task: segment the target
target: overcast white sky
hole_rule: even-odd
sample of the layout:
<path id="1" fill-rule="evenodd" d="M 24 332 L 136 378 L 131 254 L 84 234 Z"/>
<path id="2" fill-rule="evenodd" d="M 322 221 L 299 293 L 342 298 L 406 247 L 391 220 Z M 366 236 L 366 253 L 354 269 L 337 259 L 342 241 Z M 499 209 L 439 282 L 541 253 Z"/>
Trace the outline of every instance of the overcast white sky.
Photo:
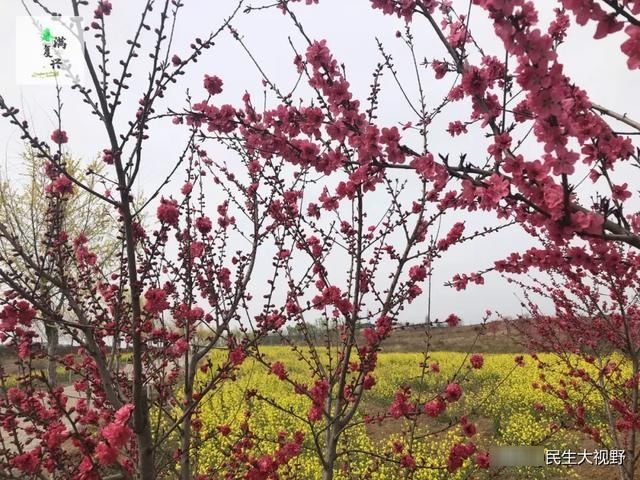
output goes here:
<path id="1" fill-rule="evenodd" d="M 321 0 L 318 6 L 295 5 L 294 9 L 312 39 L 326 38 L 333 53 L 345 66 L 354 94 L 364 101 L 368 95 L 371 73 L 381 58 L 374 39 L 378 37 L 395 59 L 402 78 L 410 92 L 416 91 L 405 45 L 395 37 L 395 31 L 403 29 L 403 22 L 371 9 L 367 0 Z M 441 285 L 456 272 L 469 272 L 491 265 L 493 261 L 529 244 L 531 240 L 515 227 L 454 250 L 438 263 L 434 281 L 433 309 L 436 317 L 455 311 L 468 323 L 476 322 L 487 308 L 507 314 L 521 313 L 515 290 L 498 277 L 489 275 L 484 286 L 471 288 L 465 292 L 455 292 Z M 628 95 L 639 85 L 625 66 L 625 58 L 619 51 L 620 37 L 616 35 L 600 41 L 592 41 L 594 26 L 572 27 L 570 37 L 560 52 L 570 77 L 588 91 L 592 100 L 640 119 L 640 105 L 631 103 Z M 164 108 L 182 109 L 188 88 L 197 100 L 203 97 L 202 78 L 205 73 L 220 75 L 224 82 L 224 91 L 218 101 L 238 105 L 244 92 L 248 91 L 257 99 L 262 98 L 262 86 L 257 71 L 238 43 L 226 32 L 213 48 L 207 52 L 165 99 Z M 288 37 L 302 51 L 305 45 L 289 19 L 275 9 L 248 15 L 240 14 L 233 23 L 267 74 L 284 91 L 290 90 L 296 79 Z M 14 69 L 16 58 L 16 16 L 26 14 L 19 0 L 0 0 L 0 42 L 4 59 L 0 74 L 0 96 L 26 113 L 38 135 L 47 139 L 54 127 L 55 90 L 51 87 L 21 87 L 16 84 Z M 173 52 L 185 56 L 193 39 L 217 29 L 236 4 L 235 0 L 184 0 L 185 6 L 176 28 Z M 184 143 L 179 131 L 168 122 L 156 124 L 151 131 L 151 140 L 147 146 L 139 186 L 141 192 L 151 192 L 163 180 Z M 74 155 L 87 160 L 94 158 L 107 144 L 104 133 L 74 92 L 65 89 L 63 117 L 70 139 L 68 147 Z M 116 71 L 143 5 L 143 0 L 113 0 L 113 14 L 108 20 L 108 35 L 113 54 L 111 66 Z M 430 148 L 435 153 L 486 155 L 486 141 L 480 136 L 469 135 L 452 140 L 444 130 L 448 122 L 467 112 L 466 107 L 454 106 L 430 130 Z M 381 125 L 392 126 L 414 119 L 388 72 L 384 77 L 379 120 Z M 11 177 L 15 179 L 19 171 L 22 146 L 17 129 L 0 120 L 0 150 Z M 152 35 L 150 31 L 142 42 L 146 47 L 131 82 L 129 107 L 122 110 L 117 120 L 124 122 L 131 117 L 146 80 L 146 57 Z M 484 12 L 474 6 L 471 23 L 472 33 L 482 47 L 502 58 L 503 51 L 495 39 Z M 419 58 L 446 58 L 444 50 L 426 23 L 418 19 L 414 27 Z M 435 81 L 428 69 L 423 75 L 430 107 L 437 105 L 450 82 Z M 459 217 L 467 221 L 467 231 L 473 231 L 474 227 L 496 223 L 491 214 Z M 424 302 L 415 302 L 405 313 L 403 321 L 422 321 L 425 316 Z M 548 19 L 560 2 L 536 2 L 543 19 Z M 69 1 L 43 1 L 62 14 L 71 14 Z M 454 5 L 464 12 L 466 2 L 455 1 Z M 272 2 L 254 0 L 247 3 L 257 6 Z M 524 151 L 535 158 L 535 145 Z M 182 182 L 181 178 L 169 190 L 175 192 Z M 95 2 L 91 0 L 91 9 L 85 9 L 85 15 L 90 16 Z M 25 0 L 35 13 L 38 8 Z"/>

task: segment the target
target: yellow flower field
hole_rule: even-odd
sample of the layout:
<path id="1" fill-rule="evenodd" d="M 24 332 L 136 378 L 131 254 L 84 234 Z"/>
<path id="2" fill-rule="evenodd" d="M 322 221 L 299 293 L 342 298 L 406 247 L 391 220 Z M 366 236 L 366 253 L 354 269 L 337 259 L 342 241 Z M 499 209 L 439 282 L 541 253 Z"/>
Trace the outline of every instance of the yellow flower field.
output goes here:
<path id="1" fill-rule="evenodd" d="M 468 442 L 459 425 L 460 416 L 465 415 L 478 426 L 478 432 L 472 439 L 481 451 L 496 445 L 538 445 L 556 449 L 569 448 L 582 449 L 588 441 L 584 436 L 553 428 L 552 424 L 563 411 L 561 400 L 532 387 L 539 379 L 539 370 L 533 358 L 525 356 L 524 366 L 516 366 L 513 354 L 485 354 L 483 368 L 473 370 L 465 353 L 437 352 L 429 355 L 427 363 L 436 362 L 441 366 L 439 374 L 428 371 L 421 378 L 423 355 L 419 353 L 381 353 L 375 375 L 377 383 L 366 395 L 354 421 L 356 425 L 346 431 L 338 450 L 338 471 L 335 478 L 342 480 L 366 478 L 381 480 L 404 478 L 404 472 L 396 463 L 384 461 L 381 457 L 393 455 L 391 446 L 395 440 L 405 439 L 410 423 L 407 419 L 389 419 L 378 425 L 367 425 L 362 421 L 365 415 L 384 413 L 391 403 L 398 388 L 406 384 L 411 387 L 414 398 L 419 396 L 421 403 L 432 398 L 453 378 L 463 387 L 464 393 L 460 401 L 450 405 L 442 416 L 432 419 L 421 416 L 416 425 L 412 454 L 419 464 L 412 479 L 468 479 L 470 459 L 455 475 L 446 471 L 446 462 L 450 446 L 457 442 Z M 227 455 L 226 448 L 237 440 L 239 426 L 249 411 L 248 421 L 259 453 L 272 453 L 278 445 L 264 440 L 277 438 L 279 431 L 291 435 L 298 430 L 305 433 L 304 449 L 282 474 L 282 478 L 311 479 L 320 478 L 320 465 L 314 450 L 312 431 L 305 419 L 311 403 L 306 397 L 294 393 L 290 385 L 281 381 L 255 360 L 247 359 L 240 369 L 237 381 L 225 383 L 222 389 L 208 396 L 202 403 L 202 427 L 198 435 L 209 439 L 196 460 L 201 471 L 212 469 L 221 475 L 225 471 L 219 469 Z M 313 383 L 304 364 L 286 347 L 266 347 L 260 351 L 270 360 L 284 363 L 291 379 L 307 384 Z M 575 470 L 568 467 L 531 468 L 512 469 L 507 478 L 537 479 L 550 478 L 578 478 Z M 541 355 L 542 360 L 549 363 L 547 377 L 553 383 L 562 380 L 564 371 L 553 357 Z M 588 416 L 596 421 L 598 399 L 594 392 L 577 392 L 585 398 Z M 221 436 L 217 427 L 222 425 L 232 427 L 229 436 Z M 474 474 L 474 478 L 483 478 L 481 471 Z M 322 428 L 321 421 L 313 428 Z M 378 458 L 366 453 L 375 452 Z"/>

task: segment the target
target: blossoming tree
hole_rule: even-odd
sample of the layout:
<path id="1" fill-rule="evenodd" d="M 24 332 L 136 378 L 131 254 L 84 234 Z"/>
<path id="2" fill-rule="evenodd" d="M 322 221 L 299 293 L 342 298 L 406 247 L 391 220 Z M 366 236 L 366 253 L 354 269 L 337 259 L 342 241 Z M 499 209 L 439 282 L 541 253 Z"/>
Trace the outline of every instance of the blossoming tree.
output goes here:
<path id="1" fill-rule="evenodd" d="M 87 45 L 84 55 L 92 86 L 73 86 L 98 120 L 108 144 L 99 146 L 104 171 L 88 173 L 98 179 L 90 182 L 70 168 L 66 149 L 73 143 L 74 133 L 65 129 L 62 89 L 57 89 L 56 127 L 46 140 L 35 135 L 19 111 L 0 96 L 3 117 L 17 129 L 44 167 L 51 206 L 60 205 L 82 192 L 111 210 L 118 219 L 118 260 L 102 264 L 84 231 L 72 236 L 60 215 L 47 215 L 44 227 L 48 233 L 37 250 L 25 248 L 22 238 L 4 222 L 0 226 L 3 249 L 0 258 L 0 278 L 4 289 L 0 317 L 2 343 L 18 352 L 19 377 L 12 382 L 2 373 L 2 471 L 12 475 L 88 479 L 112 474 L 119 478 L 158 478 L 176 470 L 173 456 L 179 458 L 181 478 L 192 478 L 190 461 L 195 445 L 190 434 L 200 398 L 230 376 L 244 358 L 246 345 L 237 345 L 230 331 L 242 312 L 258 249 L 266 233 L 261 231 L 267 209 L 256 201 L 256 192 L 238 181 L 220 184 L 217 194 L 219 218 L 215 226 L 204 209 L 203 178 L 215 167 L 205 151 L 198 149 L 191 136 L 167 180 L 143 202 L 136 202 L 134 193 L 144 156 L 143 151 L 155 104 L 169 86 L 211 45 L 221 30 L 192 46 L 190 55 L 176 66 L 162 60 L 163 52 L 172 48 L 167 35 L 168 19 L 178 17 L 182 6 L 179 2 L 163 2 L 152 43 L 154 61 L 137 112 L 130 123 L 123 126 L 115 121 L 131 76 L 130 71 L 142 47 L 139 38 L 153 20 L 154 2 L 146 2 L 133 41 L 114 81 L 106 67 L 110 55 L 100 44 L 106 42 L 112 3 L 99 1 L 89 28 L 99 41 L 96 59 Z M 76 379 L 71 388 L 53 384 L 35 368 L 32 360 L 41 356 L 35 320 L 52 325 L 81 346 L 77 353 L 57 358 Z M 187 178 L 178 198 L 165 198 L 162 190 L 182 165 Z M 50 285 L 60 296 L 61 308 L 52 308 L 48 297 L 42 293 L 41 284 Z M 216 372 L 209 381 L 194 391 L 196 372 L 209 367 Z M 249 230 L 241 231 L 235 227 L 234 208 L 246 215 Z M 143 223 L 144 213 L 156 207 L 157 227 L 152 230 Z M 211 364 L 210 351 L 221 346 L 227 354 L 215 365 Z M 77 16 L 86 10 L 88 2 L 72 1 L 72 14 Z M 196 330 L 206 329 L 205 342 L 192 343 Z M 131 366 L 123 366 L 124 354 L 131 354 Z M 60 14 L 37 2 L 50 15 Z"/>
<path id="2" fill-rule="evenodd" d="M 296 0 L 245 9 L 254 15 L 269 7 L 281 9 L 296 26 L 306 45 L 293 62 L 299 76 L 311 87 L 314 100 L 297 104 L 263 73 L 263 84 L 276 95 L 277 105 L 257 109 L 249 93 L 236 106 L 217 102 L 225 81 L 211 72 L 203 78 L 202 100 L 158 114 L 160 100 L 227 28 L 238 42 L 243 42 L 227 18 L 210 37 L 195 40 L 187 55 L 175 53 L 172 31 L 184 5 L 178 0 L 146 1 L 127 53 L 114 71 L 108 44 L 110 1 L 96 1 L 90 27 L 97 41 L 83 52 L 91 83 L 73 87 L 104 130 L 105 145 L 96 145 L 106 166 L 102 189 L 89 185 L 67 168 L 65 154 L 76 134 L 66 128 L 61 89 L 57 89 L 56 127 L 43 139 L 35 135 L 19 110 L 0 95 L 2 114 L 44 162 L 50 196 L 61 201 L 83 190 L 119 217 L 120 256 L 112 270 L 100 263 L 85 234 L 71 238 L 54 214 L 42 257 L 34 255 L 1 223 L 0 279 L 5 289 L 0 316 L 2 341 L 17 352 L 22 374 L 14 387 L 1 375 L 2 465 L 4 469 L 37 478 L 47 473 L 59 478 L 163 478 L 178 474 L 185 480 L 203 470 L 197 460 L 200 401 L 230 380 L 249 354 L 312 403 L 306 417 L 325 480 L 335 476 L 337 455 L 349 456 L 349 446 L 340 443 L 355 421 L 361 401 L 374 384 L 377 353 L 404 307 L 418 297 L 439 256 L 453 245 L 490 232 L 491 228 L 465 235 L 463 223 L 455 223 L 440 237 L 437 232 L 440 220 L 449 210 L 495 211 L 505 224 L 515 222 L 547 242 L 539 254 L 515 255 L 491 268 L 501 271 L 549 266 L 560 251 L 577 265 L 588 251 L 616 251 L 610 242 L 640 247 L 640 216 L 630 211 L 632 193 L 613 168 L 639 160 L 633 142 L 606 122 L 615 120 L 638 132 L 638 123 L 593 102 L 564 73 L 560 52 L 572 14 L 579 25 L 595 23 L 597 39 L 613 34 L 625 35 L 619 47 L 630 69 L 640 68 L 639 1 L 561 1 L 553 21 L 541 30 L 534 2 L 489 0 L 464 3 L 489 18 L 502 47 L 500 57 L 486 54 L 475 38 L 469 14 L 459 13 L 450 2 L 426 0 L 371 0 L 372 7 L 408 23 L 402 38 L 417 59 L 412 27 L 428 25 L 439 39 L 445 59 L 429 54 L 426 63 L 438 79 L 455 77 L 455 83 L 430 111 L 421 86 L 424 72 L 416 60 L 410 66 L 420 86 L 418 99 L 407 99 L 416 116 L 403 129 L 376 121 L 379 78 L 385 70 L 397 79 L 397 66 L 381 44 L 381 62 L 374 74 L 369 106 L 355 99 L 345 75 L 324 40 L 309 38 L 294 11 Z M 304 326 L 310 315 L 320 316 L 326 326 L 326 349 L 307 338 L 305 351 L 292 344 L 312 373 L 309 385 L 290 380 L 285 366 L 264 356 L 259 341 L 290 322 Z M 169 119 L 189 137 L 165 181 L 140 204 L 133 200 L 153 123 Z M 30 362 L 38 353 L 34 320 L 57 325 L 82 348 L 60 360 L 77 378 L 72 390 L 52 385 Z M 272 478 L 301 449 L 302 435 L 274 439 L 279 448 L 273 456 L 256 458 L 246 437 L 230 450 L 229 478 Z M 455 377 L 429 399 L 402 388 L 389 410 L 368 421 L 404 418 L 414 425 L 418 415 L 437 417 L 464 395 Z M 444 145 L 431 140 L 430 123 L 453 103 L 466 101 L 472 109 L 469 117 L 452 118 L 446 132 L 453 138 L 477 129 L 491 140 L 486 154 L 471 152 L 452 162 Z M 152 62 L 129 122 L 119 122 L 137 58 L 144 50 Z M 395 462 L 406 479 L 425 464 L 411 454 L 415 430 L 406 430 L 406 442 L 383 454 L 384 461 Z M 479 467 L 488 467 L 488 457 L 471 442 L 455 444 L 445 467 L 451 474 L 472 458 Z M 37 288 L 43 280 L 59 290 L 66 312 L 52 310 Z M 620 397 L 614 406 L 627 431 L 635 432 L 637 412 Z M 452 280 L 456 289 L 483 282 L 483 272 L 461 273 Z M 209 143 L 226 146 L 235 159 L 228 164 L 207 153 Z M 589 205 L 578 181 L 585 172 L 596 190 L 596 201 Z M 530 132 L 542 152 L 530 157 L 518 152 Z M 611 271 L 612 255 L 600 255 L 588 271 Z M 267 278 L 258 278 L 255 265 L 268 257 L 273 265 Z M 72 15 L 87 14 L 88 1 L 71 0 Z M 34 273 L 22 279 L 12 257 Z M 459 426 L 471 437 L 476 428 L 465 418 Z M 328 271 L 329 258 L 347 266 L 341 271 Z M 154 226 L 143 223 L 143 213 L 154 211 Z M 124 352 L 131 353 L 131 368 L 120 366 Z M 180 181 L 180 192 L 170 195 L 168 185 Z M 424 360 L 423 376 L 438 369 Z M 472 356 L 471 367 L 482 368 L 482 357 Z M 38 0 L 33 2 L 49 14 L 57 14 Z M 418 134 L 417 143 L 404 134 L 409 129 Z M 151 30 L 150 51 L 142 45 Z M 361 321 L 375 325 L 358 332 Z M 582 319 L 571 313 L 568 326 Z M 253 391 L 262 401 L 278 402 Z"/>
<path id="3" fill-rule="evenodd" d="M 453 139 L 479 131 L 490 140 L 486 154 L 471 151 L 452 162 L 447 152 L 431 143 L 431 151 L 438 151 L 435 162 L 460 181 L 460 188 L 448 198 L 453 207 L 470 211 L 493 210 L 504 217 L 513 219 L 542 243 L 541 247 L 514 253 L 482 272 L 455 275 L 451 285 L 462 290 L 470 283 L 483 283 L 483 275 L 492 270 L 506 274 L 525 273 L 534 268 L 560 277 L 535 286 L 534 291 L 548 297 L 556 307 L 556 317 L 545 316 L 534 303 L 528 304 L 533 314 L 533 347 L 555 352 L 568 361 L 567 353 L 577 354 L 568 365 L 570 371 L 603 396 L 608 414 L 608 445 L 624 449 L 629 460 L 620 470 L 620 478 L 633 478 L 637 459 L 637 400 L 635 296 L 636 249 L 640 246 L 640 223 L 630 175 L 635 175 L 640 153 L 632 138 L 640 133 L 640 124 L 625 114 L 596 103 L 587 92 L 570 79 L 563 64 L 563 48 L 573 18 L 579 27 L 593 25 L 595 42 L 612 35 L 618 43 L 617 52 L 632 72 L 640 68 L 640 1 L 558 1 L 550 21 L 544 23 L 538 10 L 544 8 L 530 1 L 477 0 L 462 2 L 371 0 L 371 7 L 387 15 L 394 15 L 406 21 L 406 34 L 396 33 L 411 48 L 414 59 L 423 55 L 411 32 L 427 25 L 439 39 L 444 59 L 428 51 L 422 66 L 430 67 L 438 80 L 455 80 L 443 101 L 433 110 L 440 115 L 455 103 L 467 101 L 472 113 L 468 118 L 452 117 L 446 130 Z M 470 20 L 472 14 L 488 18 L 501 48 L 492 56 L 481 43 L 488 33 L 477 34 Z M 408 165 L 382 161 L 378 164 L 385 169 L 418 168 L 424 152 L 412 149 L 408 141 L 400 140 L 400 150 L 407 154 Z M 585 424 L 584 409 L 574 401 L 568 401 L 564 387 L 559 392 L 579 428 L 601 441 L 600 432 Z M 581 358 L 601 364 L 596 373 L 576 372 L 574 362 Z M 398 81 L 402 95 L 411 103 L 399 81 L 398 67 L 380 46 L 385 65 Z M 435 118 L 414 107 L 417 125 L 427 128 Z M 632 364 L 630 372 L 608 356 L 613 350 Z M 289 6 L 295 2 L 280 2 L 278 7 L 298 22 Z M 557 393 L 557 385 L 544 387 Z"/>

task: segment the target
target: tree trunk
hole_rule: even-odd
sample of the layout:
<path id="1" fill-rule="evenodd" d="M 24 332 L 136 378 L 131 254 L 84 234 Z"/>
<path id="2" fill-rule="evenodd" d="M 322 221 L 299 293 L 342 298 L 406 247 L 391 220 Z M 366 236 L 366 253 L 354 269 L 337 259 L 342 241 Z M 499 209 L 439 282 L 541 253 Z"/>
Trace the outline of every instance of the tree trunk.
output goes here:
<path id="1" fill-rule="evenodd" d="M 180 480 L 190 480 L 192 467 L 191 462 L 192 418 L 190 414 L 185 416 L 182 423 L 181 454 Z M 184 406 L 185 410 L 190 408 L 193 401 L 193 387 L 195 375 L 195 369 L 189 364 L 188 351 L 185 357 L 186 372 L 185 379 L 185 397 Z"/>
<path id="2" fill-rule="evenodd" d="M 337 450 L 338 436 L 335 424 L 333 424 L 327 431 L 326 437 L 325 456 L 325 461 L 323 467 L 322 480 L 333 480 L 335 467 L 335 463 L 337 455 Z"/>
<path id="3" fill-rule="evenodd" d="M 59 343 L 59 333 L 56 326 L 49 324 L 45 324 L 45 332 L 47 340 L 47 374 L 48 380 L 51 386 L 56 386 L 58 382 L 57 375 L 57 369 L 58 363 L 56 359 L 57 351 Z"/>

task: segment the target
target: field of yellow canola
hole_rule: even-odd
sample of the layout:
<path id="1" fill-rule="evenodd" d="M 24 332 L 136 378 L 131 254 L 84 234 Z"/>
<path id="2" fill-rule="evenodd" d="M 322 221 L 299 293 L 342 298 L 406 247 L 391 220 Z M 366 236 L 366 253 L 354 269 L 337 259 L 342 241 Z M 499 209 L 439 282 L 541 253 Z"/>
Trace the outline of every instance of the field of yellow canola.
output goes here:
<path id="1" fill-rule="evenodd" d="M 585 438 L 552 426 L 564 409 L 561 401 L 532 387 L 539 379 L 539 370 L 534 361 L 525 356 L 525 366 L 517 366 L 511 354 L 485 354 L 482 369 L 472 369 L 465 353 L 437 352 L 429 355 L 428 363 L 438 362 L 440 373 L 428 372 L 422 379 L 420 364 L 424 358 L 421 353 L 381 353 L 375 374 L 376 384 L 363 400 L 355 426 L 346 431 L 341 441 L 335 478 L 339 480 L 369 478 L 376 480 L 389 480 L 406 477 L 396 463 L 382 461 L 368 452 L 391 456 L 393 441 L 402 440 L 408 429 L 409 421 L 389 419 L 378 425 L 364 425 L 363 416 L 386 412 L 400 386 L 410 386 L 414 396 L 420 395 L 422 401 L 432 398 L 453 378 L 462 385 L 464 393 L 460 401 L 450 405 L 444 414 L 436 419 L 421 417 L 417 424 L 412 452 L 419 466 L 410 478 L 417 480 L 454 479 L 468 478 L 473 458 L 467 460 L 462 468 L 454 473 L 447 472 L 446 465 L 450 447 L 455 443 L 471 441 L 461 433 L 459 417 L 465 415 L 478 426 L 478 432 L 472 439 L 481 451 L 495 445 L 539 445 L 555 449 L 569 448 L 582 449 L 585 445 Z M 277 447 L 275 440 L 281 431 L 289 435 L 298 430 L 306 433 L 303 451 L 282 472 L 281 478 L 302 479 L 319 479 L 321 470 L 310 426 L 304 420 L 312 403 L 305 397 L 294 393 L 291 386 L 279 380 L 256 361 L 247 359 L 241 368 L 236 381 L 226 383 L 202 402 L 200 437 L 209 439 L 198 454 L 197 463 L 201 472 L 212 471 L 223 477 L 229 446 L 238 440 L 239 425 L 245 420 L 245 412 L 250 411 L 248 422 L 258 448 L 252 454 L 272 453 Z M 308 385 L 313 384 L 306 366 L 286 347 L 267 347 L 261 350 L 270 360 L 284 363 L 291 378 Z M 567 467 L 511 469 L 507 478 L 537 479 L 578 478 L 576 472 Z M 587 417 L 598 425 L 598 397 L 590 392 L 580 392 L 586 401 Z M 553 367 L 553 357 L 540 356 L 551 365 L 545 370 L 550 381 L 562 381 L 564 369 Z M 220 426 L 229 426 L 232 433 L 224 437 L 220 433 Z M 474 478 L 483 478 L 483 471 L 474 473 Z M 313 428 L 323 427 L 320 421 Z M 259 392 L 254 397 L 248 392 Z"/>

